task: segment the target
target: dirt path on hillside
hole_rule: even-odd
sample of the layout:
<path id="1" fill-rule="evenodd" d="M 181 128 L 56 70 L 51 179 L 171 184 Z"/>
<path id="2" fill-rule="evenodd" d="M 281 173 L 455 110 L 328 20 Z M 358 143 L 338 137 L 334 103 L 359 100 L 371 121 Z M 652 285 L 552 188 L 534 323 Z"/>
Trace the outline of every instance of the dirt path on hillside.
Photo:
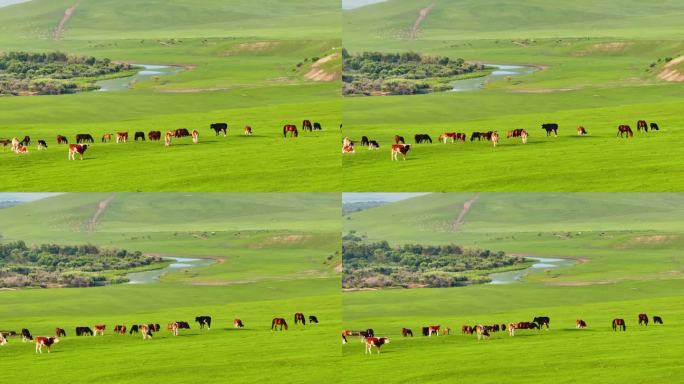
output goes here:
<path id="1" fill-rule="evenodd" d="M 480 195 L 479 193 L 464 203 L 462 208 L 457 217 L 452 223 L 452 231 L 456 233 L 465 222 L 464 220 L 466 215 L 472 207 L 472 205 L 476 202 Z"/>
<path id="2" fill-rule="evenodd" d="M 429 6 L 421 9 L 420 8 L 419 15 L 415 21 L 414 24 L 409 32 L 409 39 L 414 40 L 417 38 L 418 31 L 421 24 L 425 19 L 435 4 L 434 3 Z"/>
<path id="3" fill-rule="evenodd" d="M 679 56 L 666 64 L 663 69 L 658 76 L 659 79 L 664 80 L 670 82 L 684 82 L 684 73 L 682 73 L 677 70 L 672 68 L 673 66 L 678 64 L 684 61 L 684 56 Z"/>
<path id="4" fill-rule="evenodd" d="M 330 72 L 320 68 L 323 64 L 336 59 L 340 57 L 340 53 L 334 53 L 319 59 L 314 63 L 311 66 L 310 70 L 304 75 L 306 79 L 317 81 L 334 81 L 340 79 L 340 73 L 334 72 Z"/>
<path id="5" fill-rule="evenodd" d="M 56 40 L 60 40 L 65 30 L 65 26 L 74 13 L 76 9 L 80 4 L 81 0 L 78 0 L 74 5 L 66 9 L 63 16 L 54 32 L 53 39 Z"/>
<path id="6" fill-rule="evenodd" d="M 98 224 L 99 218 L 102 214 L 107 208 L 110 202 L 115 198 L 115 194 L 109 196 L 104 200 L 99 202 L 98 208 L 90 220 L 86 223 L 86 230 L 89 232 L 94 232 Z"/>

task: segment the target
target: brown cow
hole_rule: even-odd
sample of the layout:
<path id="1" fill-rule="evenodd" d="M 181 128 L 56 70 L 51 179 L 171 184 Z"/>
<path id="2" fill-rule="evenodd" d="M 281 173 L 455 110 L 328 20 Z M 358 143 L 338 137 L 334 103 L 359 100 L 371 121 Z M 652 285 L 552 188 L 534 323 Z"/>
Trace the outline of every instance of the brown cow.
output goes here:
<path id="1" fill-rule="evenodd" d="M 60 328 L 56 328 L 55 331 L 55 333 L 56 337 L 60 337 L 62 336 L 66 337 L 66 333 L 64 329 Z"/>
<path id="2" fill-rule="evenodd" d="M 405 144 L 405 140 L 403 136 L 395 135 L 394 138 L 395 144 Z"/>
<path id="3" fill-rule="evenodd" d="M 473 331 L 473 327 L 469 325 L 463 325 L 462 328 L 462 333 L 465 334 L 472 335 Z"/>
<path id="4" fill-rule="evenodd" d="M 404 160 L 406 160 L 406 156 L 412 145 L 408 144 L 393 144 L 391 150 L 391 160 L 394 161 L 394 160 L 398 160 L 398 154 L 401 154 Z"/>
<path id="5" fill-rule="evenodd" d="M 101 141 L 103 143 L 112 141 L 111 140 L 112 134 L 108 133 L 107 133 L 103 135 Z"/>
<path id="6" fill-rule="evenodd" d="M 389 338 L 383 337 L 379 338 L 373 337 L 367 337 L 364 339 L 365 347 L 365 353 L 368 354 L 372 354 L 372 349 L 374 346 L 377 350 L 379 355 L 380 351 L 380 348 L 385 344 L 389 344 L 390 340 Z"/>
<path id="7" fill-rule="evenodd" d="M 55 337 L 51 337 L 39 336 L 35 338 L 36 346 L 36 353 L 38 353 L 42 354 L 42 348 L 43 346 L 47 347 L 48 353 L 50 353 L 51 347 L 54 344 L 59 342 L 59 339 Z"/>
<path id="8" fill-rule="evenodd" d="M 68 140 L 65 136 L 59 135 L 57 135 L 56 141 L 57 139 L 57 144 L 68 144 Z"/>
<path id="9" fill-rule="evenodd" d="M 435 336 L 439 336 L 440 325 L 431 325 L 429 326 L 428 327 L 428 336 L 431 336 L 433 333 L 437 335 Z"/>
<path id="10" fill-rule="evenodd" d="M 476 325 L 475 328 L 475 333 L 476 331 L 478 341 L 482 339 L 483 338 L 489 338 L 489 331 L 482 325 Z"/>
<path id="11" fill-rule="evenodd" d="M 620 329 L 621 327 L 622 331 L 626 331 L 626 325 L 624 319 L 619 318 L 615 318 L 612 322 L 612 327 L 615 332 L 619 327 Z"/>
<path id="12" fill-rule="evenodd" d="M 638 321 L 639 325 L 644 325 L 648 326 L 649 320 L 649 319 L 647 315 L 648 314 L 642 313 L 638 315 Z"/>
<path id="13" fill-rule="evenodd" d="M 250 126 L 245 126 L 243 130 L 243 134 L 246 136 L 252 135 L 252 127 Z"/>
<path id="14" fill-rule="evenodd" d="M 648 132 L 648 126 L 646 121 L 644 120 L 639 120 L 637 123 L 637 131 L 641 131 L 643 128 L 644 132 Z"/>
<path id="15" fill-rule="evenodd" d="M 588 327 L 585 321 L 581 319 L 577 319 L 576 322 L 576 328 L 581 329 Z"/>
<path id="16" fill-rule="evenodd" d="M 632 137 L 633 137 L 633 132 L 630 127 L 629 125 L 621 125 L 618 127 L 618 131 L 617 136 L 622 137 L 623 137 L 623 134 L 625 134 L 627 138 Z"/>
<path id="17" fill-rule="evenodd" d="M 413 337 L 413 333 L 411 329 L 407 328 L 402 328 L 401 331 L 402 336 L 405 337 L 409 336 Z"/>
<path id="18" fill-rule="evenodd" d="M 83 155 L 86 150 L 87 150 L 88 146 L 87 144 L 69 144 L 69 148 L 68 157 L 69 160 L 75 160 L 75 154 L 77 153 L 80 155 L 80 159 L 83 160 Z"/>
<path id="19" fill-rule="evenodd" d="M 94 326 L 94 332 L 93 336 L 97 336 L 99 334 L 103 336 L 105 331 L 106 325 L 102 324 L 99 324 Z"/>
<path id="20" fill-rule="evenodd" d="M 243 328 L 244 326 L 243 322 L 239 319 L 235 319 L 234 322 L 234 328 Z"/>
<path id="21" fill-rule="evenodd" d="M 116 140 L 116 144 L 117 143 L 123 142 L 126 143 L 128 139 L 128 132 L 117 132 Z"/>
<path id="22" fill-rule="evenodd" d="M 587 131 L 586 130 L 583 126 L 579 126 L 577 129 L 577 134 L 581 136 L 587 135 Z"/>

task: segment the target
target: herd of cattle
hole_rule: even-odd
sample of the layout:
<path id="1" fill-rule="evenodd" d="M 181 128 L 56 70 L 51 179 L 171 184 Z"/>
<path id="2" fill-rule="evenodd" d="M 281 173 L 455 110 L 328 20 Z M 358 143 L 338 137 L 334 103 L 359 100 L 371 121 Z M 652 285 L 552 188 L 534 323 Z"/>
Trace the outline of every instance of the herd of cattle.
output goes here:
<path id="1" fill-rule="evenodd" d="M 0 330 L 0 346 L 7 345 L 9 337 L 16 337 L 21 336 L 23 342 L 35 341 L 35 353 L 41 353 L 44 346 L 50 354 L 52 344 L 59 343 L 61 337 L 66 337 L 67 334 L 64 328 L 57 327 L 55 330 L 55 336 L 38 336 L 34 338 L 29 329 L 23 328 L 20 333 L 13 331 Z M 129 329 L 124 325 L 115 325 L 113 329 L 114 334 L 123 335 L 127 335 L 140 334 L 143 340 L 148 340 L 153 338 L 154 333 L 160 332 L 161 328 L 160 324 L 156 323 L 132 324 Z M 84 326 L 75 327 L 75 336 L 105 336 L 106 324 L 97 324 L 92 327 Z M 176 321 L 167 324 L 167 329 L 174 336 L 179 336 L 181 330 L 186 329 L 190 329 L 190 323 L 183 321 Z M 200 329 L 211 330 L 212 317 L 204 315 L 195 317 L 195 322 L 199 324 Z M 283 330 L 288 330 L 288 325 L 285 318 L 279 318 L 272 319 L 271 328 L 272 331 Z M 306 325 L 306 318 L 303 313 L 299 312 L 294 314 L 294 324 Z M 241 319 L 235 319 L 233 322 L 233 328 L 244 328 L 245 326 Z M 309 315 L 308 320 L 310 324 L 318 324 L 318 318 L 314 315 Z"/>
<path id="2" fill-rule="evenodd" d="M 68 160 L 74 160 L 77 153 L 82 161 L 83 156 L 89 145 L 94 143 L 96 139 L 90 134 L 84 133 L 75 135 L 75 143 L 70 144 L 68 138 L 62 135 L 56 135 L 56 143 L 59 145 L 68 145 Z M 148 141 L 160 141 L 163 135 L 165 146 L 170 146 L 173 138 L 178 138 L 191 137 L 193 143 L 197 144 L 199 141 L 199 132 L 197 129 L 190 131 L 184 128 L 180 128 L 170 131 L 168 131 L 162 135 L 162 131 L 148 131 L 147 136 Z M 16 137 L 9 139 L 0 139 L 0 145 L 5 149 L 10 146 L 11 151 L 18 154 L 28 154 L 28 149 L 32 141 L 30 136 L 26 136 L 21 140 Z M 129 132 L 124 131 L 113 133 L 104 133 L 101 138 L 101 143 L 107 143 L 113 140 L 117 143 L 126 143 L 129 139 Z M 302 132 L 322 131 L 322 127 L 320 123 L 307 120 L 303 120 L 302 125 Z M 212 123 L 209 128 L 214 131 L 217 137 L 222 133 L 224 137 L 227 136 L 228 128 L 228 123 Z M 297 126 L 292 124 L 286 124 L 283 128 L 283 137 L 298 137 L 299 131 Z M 135 141 L 146 141 L 146 133 L 142 131 L 136 131 L 133 136 Z M 46 150 L 48 146 L 47 142 L 43 139 L 36 140 L 36 146 L 38 150 Z M 248 125 L 243 128 L 243 135 L 250 136 L 254 133 L 252 127 Z"/>
<path id="3" fill-rule="evenodd" d="M 355 148 L 358 142 L 360 146 L 366 147 L 370 150 L 379 150 L 380 146 L 377 140 L 372 140 L 366 136 L 362 136 L 360 142 L 344 137 L 342 145 L 342 154 L 350 154 L 355 153 Z M 391 160 L 397 160 L 400 154 L 405 159 L 413 144 L 407 144 L 405 138 L 399 135 L 395 135 L 393 139 L 394 143 L 391 146 Z M 470 137 L 470 142 L 486 140 L 492 143 L 495 148 L 498 145 L 500 137 L 498 131 L 488 131 L 484 132 L 473 132 Z M 466 142 L 467 137 L 467 133 L 451 132 L 445 132 L 438 137 L 438 141 L 442 142 L 443 144 L 459 142 Z M 527 144 L 529 133 L 524 129 L 514 129 L 507 132 L 506 136 L 508 139 L 515 138 L 519 138 L 523 144 Z M 547 137 L 552 135 L 557 137 L 559 127 L 557 123 L 546 123 L 541 126 L 546 132 Z M 617 137 L 633 137 L 634 133 L 629 125 L 619 125 Z M 433 143 L 432 138 L 427 134 L 414 134 L 414 143 L 418 144 Z M 648 132 L 649 126 L 645 120 L 639 120 L 637 123 L 637 131 L 641 131 Z M 579 126 L 576 131 L 579 136 L 585 136 L 589 134 L 583 126 Z M 650 122 L 650 129 L 657 132 L 660 128 L 656 122 Z"/>
<path id="4" fill-rule="evenodd" d="M 486 339 L 490 337 L 491 333 L 498 332 L 507 332 L 510 337 L 515 336 L 516 330 L 520 330 L 535 329 L 539 330 L 544 329 L 549 330 L 550 318 L 547 316 L 539 316 L 530 321 L 516 322 L 488 325 L 479 324 L 475 325 L 463 325 L 460 332 L 465 335 L 476 335 L 478 340 Z M 373 329 L 367 329 L 362 331 L 346 330 L 342 331 L 342 343 L 347 345 L 348 337 L 354 336 L 358 336 L 365 347 L 365 354 L 372 354 L 372 349 L 375 348 L 379 354 L 382 346 L 390 342 L 390 337 L 377 337 Z M 451 329 L 447 327 L 442 328 L 439 324 L 422 327 L 422 336 L 428 336 L 451 335 Z M 626 323 L 624 319 L 620 318 L 616 318 L 612 320 L 612 327 L 613 331 L 621 330 L 626 332 Z M 638 315 L 638 325 L 648 326 L 649 322 L 648 314 L 642 313 Z M 578 318 L 575 322 L 575 327 L 579 329 L 583 329 L 587 328 L 587 322 Z M 404 337 L 414 337 L 413 331 L 409 328 L 401 328 L 401 335 Z M 653 323 L 662 325 L 664 320 L 659 316 L 653 316 Z"/>

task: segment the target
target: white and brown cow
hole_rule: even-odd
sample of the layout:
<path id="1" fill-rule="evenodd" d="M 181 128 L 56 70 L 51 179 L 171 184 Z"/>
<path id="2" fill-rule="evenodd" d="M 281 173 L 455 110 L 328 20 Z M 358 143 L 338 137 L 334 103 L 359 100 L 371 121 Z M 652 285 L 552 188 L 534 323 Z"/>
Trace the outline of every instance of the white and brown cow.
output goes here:
<path id="1" fill-rule="evenodd" d="M 87 150 L 88 146 L 87 144 L 69 144 L 68 159 L 71 160 L 75 160 L 75 156 L 77 152 L 80 156 L 80 159 L 83 160 L 83 155 L 86 150 Z"/>
<path id="2" fill-rule="evenodd" d="M 374 346 L 377 350 L 378 354 L 380 353 L 380 349 L 383 345 L 388 344 L 389 344 L 390 340 L 389 338 L 383 337 L 377 338 L 379 337 L 367 337 L 364 339 L 365 347 L 365 353 L 368 354 L 372 354 L 372 349 Z"/>
<path id="3" fill-rule="evenodd" d="M 354 145 L 352 141 L 347 137 L 346 136 L 343 140 L 342 153 L 345 154 L 355 153 Z"/>
<path id="4" fill-rule="evenodd" d="M 94 325 L 94 331 L 93 336 L 97 336 L 98 334 L 104 336 L 105 328 L 106 330 L 106 325 L 102 324 L 97 324 L 99 325 Z"/>
<path id="5" fill-rule="evenodd" d="M 243 328 L 244 326 L 243 321 L 242 323 L 241 319 L 235 319 L 234 322 L 234 328 Z"/>
<path id="6" fill-rule="evenodd" d="M 245 136 L 249 136 L 252 135 L 252 127 L 250 126 L 245 126 L 243 132 Z"/>
<path id="7" fill-rule="evenodd" d="M 198 142 L 199 132 L 197 130 L 193 130 L 192 133 L 192 139 L 193 143 L 197 144 Z"/>
<path id="8" fill-rule="evenodd" d="M 392 144 L 391 153 L 391 160 L 394 161 L 394 160 L 398 160 L 398 155 L 401 154 L 404 160 L 406 160 L 406 156 L 412 145 L 408 144 Z"/>
<path id="9" fill-rule="evenodd" d="M 3 346 L 7 344 L 7 340 L 5 336 L 3 335 L 5 334 L 0 333 L 0 346 Z"/>
<path id="10" fill-rule="evenodd" d="M 483 338 L 489 338 L 490 335 L 488 330 L 482 325 L 477 325 L 475 328 L 476 333 L 477 335 L 477 339 L 480 340 Z"/>
<path id="11" fill-rule="evenodd" d="M 432 325 L 428 327 L 428 336 L 430 336 L 433 334 L 435 334 L 437 336 L 439 336 L 439 332 L 441 327 L 440 325 Z"/>
<path id="12" fill-rule="evenodd" d="M 173 133 L 169 131 L 168 130 L 165 134 L 165 146 L 170 146 L 171 144 L 171 140 L 173 136 Z"/>
<path id="13" fill-rule="evenodd" d="M 50 353 L 52 345 L 59 342 L 59 338 L 54 337 L 39 336 L 35 338 L 36 346 L 36 353 L 41 353 L 42 355 L 42 349 L 44 345 L 47 349 L 48 353 Z"/>
<path id="14" fill-rule="evenodd" d="M 499 135 L 497 131 L 493 131 L 491 135 L 491 140 L 493 144 L 494 147 L 496 147 L 498 143 L 499 139 Z"/>
<path id="15" fill-rule="evenodd" d="M 513 337 L 515 334 L 516 324 L 514 323 L 509 323 L 508 328 L 509 336 Z"/>
<path id="16" fill-rule="evenodd" d="M 116 137 L 116 143 L 120 143 L 121 142 L 126 143 L 128 139 L 128 132 L 117 132 Z"/>

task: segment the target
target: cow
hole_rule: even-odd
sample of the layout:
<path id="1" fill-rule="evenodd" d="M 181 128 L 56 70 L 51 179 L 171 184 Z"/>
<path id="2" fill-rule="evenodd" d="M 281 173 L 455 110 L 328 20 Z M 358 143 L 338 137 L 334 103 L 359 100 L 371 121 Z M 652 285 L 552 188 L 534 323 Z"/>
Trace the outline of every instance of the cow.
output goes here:
<path id="1" fill-rule="evenodd" d="M 476 138 L 479 142 L 483 138 L 487 139 L 487 134 L 483 132 L 474 132 L 471 134 L 470 141 L 473 142 Z"/>
<path id="2" fill-rule="evenodd" d="M 615 318 L 612 322 L 612 328 L 615 332 L 619 327 L 620 329 L 621 327 L 622 331 L 626 331 L 626 325 L 624 319 L 619 318 Z"/>
<path id="3" fill-rule="evenodd" d="M 379 144 L 376 140 L 370 140 L 368 145 L 368 149 L 371 150 L 379 150 L 380 147 Z"/>
<path id="4" fill-rule="evenodd" d="M 411 329 L 407 328 L 402 328 L 401 331 L 401 333 L 403 337 L 407 337 L 409 336 L 413 337 L 413 333 Z"/>
<path id="5" fill-rule="evenodd" d="M 577 319 L 576 322 L 576 328 L 581 329 L 583 329 L 587 327 L 587 325 L 585 321 L 581 319 Z"/>
<path id="6" fill-rule="evenodd" d="M 442 334 L 445 335 L 450 335 L 450 330 L 451 332 L 450 328 L 446 327 L 442 330 Z"/>
<path id="7" fill-rule="evenodd" d="M 542 129 L 546 130 L 547 136 L 551 136 L 551 132 L 552 134 L 557 137 L 558 125 L 559 124 L 553 123 L 544 123 L 546 124 L 542 124 Z"/>
<path id="8" fill-rule="evenodd" d="M 353 142 L 347 137 L 343 138 L 342 153 L 343 154 L 355 153 L 355 150 Z"/>
<path id="9" fill-rule="evenodd" d="M 75 332 L 77 336 L 84 336 L 88 335 L 93 336 L 94 334 L 91 328 L 87 327 L 76 327 Z"/>
<path id="10" fill-rule="evenodd" d="M 491 142 L 492 142 L 494 147 L 496 147 L 497 146 L 499 137 L 498 132 L 495 131 L 491 133 L 490 138 Z"/>
<path id="11" fill-rule="evenodd" d="M 173 136 L 177 138 L 179 138 L 191 136 L 190 132 L 185 128 L 178 128 L 173 131 Z"/>
<path id="12" fill-rule="evenodd" d="M 94 332 L 93 336 L 97 336 L 99 334 L 103 336 L 106 328 L 106 325 L 100 324 L 96 324 L 98 325 L 94 325 L 93 330 L 94 328 Z"/>
<path id="13" fill-rule="evenodd" d="M 169 131 L 168 130 L 165 134 L 165 146 L 167 146 L 167 147 L 171 145 L 171 140 L 173 136 L 173 133 Z"/>
<path id="14" fill-rule="evenodd" d="M 38 150 L 40 150 L 47 149 L 48 147 L 47 143 L 45 142 L 46 141 L 41 139 L 36 142 L 38 143 L 37 146 Z"/>
<path id="15" fill-rule="evenodd" d="M 116 142 L 117 144 L 121 142 L 122 142 L 126 143 L 128 139 L 128 132 L 117 132 L 116 137 Z"/>
<path id="16" fill-rule="evenodd" d="M 125 335 L 127 329 L 125 325 L 115 325 L 113 332 L 116 333 L 120 335 Z"/>
<path id="17" fill-rule="evenodd" d="M 659 127 L 657 123 L 653 122 L 651 122 L 650 125 L 650 129 L 652 130 L 659 131 Z"/>
<path id="18" fill-rule="evenodd" d="M 42 354 L 42 348 L 44 345 L 47 349 L 50 354 L 51 346 L 54 344 L 59 342 L 59 339 L 56 337 L 52 337 L 38 336 L 35 341 L 36 343 L 36 353 L 38 353 Z"/>
<path id="19" fill-rule="evenodd" d="M 351 331 L 345 330 L 343 330 L 341 335 L 342 337 L 342 344 L 346 344 L 348 342 L 347 337 L 351 335 Z"/>
<path id="20" fill-rule="evenodd" d="M 317 317 L 313 315 L 309 315 L 308 317 L 309 323 L 314 324 L 318 324 L 319 321 L 318 321 Z"/>
<path id="21" fill-rule="evenodd" d="M 383 345 L 388 344 L 389 344 L 390 340 L 389 338 L 385 337 L 375 338 L 377 337 L 367 337 L 364 339 L 365 345 L 365 353 L 368 354 L 372 354 L 372 349 L 374 346 L 377 350 L 378 354 L 380 353 L 380 349 Z"/>
<path id="22" fill-rule="evenodd" d="M 196 322 L 200 325 L 200 329 L 203 329 L 205 325 L 209 330 L 211 328 L 211 324 L 212 318 L 209 316 L 198 316 L 196 317 L 195 318 L 195 322 Z"/>
<path id="23" fill-rule="evenodd" d="M 146 324 L 139 325 L 139 329 L 142 334 L 142 336 L 143 340 L 150 339 L 151 339 L 153 335 L 152 334 L 153 328 L 150 323 L 150 325 Z"/>
<path id="24" fill-rule="evenodd" d="M 642 313 L 638 315 L 638 322 L 640 326 L 643 325 L 648 326 L 649 320 L 649 319 L 647 315 L 648 314 Z"/>
<path id="25" fill-rule="evenodd" d="M 176 322 L 178 325 L 179 329 L 190 329 L 190 324 L 184 321 L 178 321 Z"/>
<path id="26" fill-rule="evenodd" d="M 508 328 L 508 332 L 511 337 L 515 336 L 516 323 L 509 323 Z"/>
<path id="27" fill-rule="evenodd" d="M 463 325 L 462 328 L 462 334 L 472 335 L 473 331 L 473 327 L 469 325 Z"/>
<path id="28" fill-rule="evenodd" d="M 290 133 L 290 137 L 298 137 L 298 131 L 296 126 L 291 124 L 287 124 L 283 126 L 283 134 L 286 139 L 288 133 Z"/>
<path id="29" fill-rule="evenodd" d="M 152 131 L 148 132 L 148 139 L 151 141 L 159 141 L 161 138 L 161 132 L 159 131 Z"/>
<path id="30" fill-rule="evenodd" d="M 632 137 L 633 137 L 633 132 L 630 127 L 629 125 L 619 125 L 618 127 L 618 131 L 617 136 L 622 137 L 623 137 L 623 133 L 627 138 Z"/>
<path id="31" fill-rule="evenodd" d="M 246 136 L 251 136 L 253 132 L 251 126 L 245 126 L 243 130 L 243 134 Z"/>
<path id="32" fill-rule="evenodd" d="M 0 335 L 5 336 L 3 337 L 17 336 L 17 332 L 15 331 L 0 330 Z"/>
<path id="33" fill-rule="evenodd" d="M 4 151 L 6 148 L 6 147 L 10 146 L 11 149 L 12 140 L 10 139 L 0 139 L 0 144 L 2 144 Z"/>
<path id="34" fill-rule="evenodd" d="M 59 135 L 58 134 L 56 138 L 57 144 L 68 144 L 68 140 L 65 136 Z"/>
<path id="35" fill-rule="evenodd" d="M 523 130 L 524 129 L 515 129 L 513 130 L 507 131 L 507 138 L 511 138 L 520 137 Z"/>
<path id="36" fill-rule="evenodd" d="M 644 132 L 648 132 L 648 126 L 646 121 L 644 120 L 638 120 L 637 123 L 637 130 L 638 132 L 642 130 L 643 128 Z"/>
<path id="37" fill-rule="evenodd" d="M 663 321 L 661 317 L 659 316 L 653 316 L 653 323 L 656 324 L 663 324 Z"/>
<path id="38" fill-rule="evenodd" d="M 306 130 L 312 131 L 312 124 L 310 120 L 303 120 L 302 125 L 302 131 L 304 132 L 308 131 Z"/>
<path id="39" fill-rule="evenodd" d="M 134 135 L 134 140 L 137 141 L 140 139 L 143 141 L 145 141 L 145 136 L 144 132 L 140 131 L 136 131 Z"/>
<path id="40" fill-rule="evenodd" d="M 475 328 L 475 333 L 476 331 L 478 341 L 482 339 L 483 338 L 489 338 L 490 335 L 488 330 L 482 325 L 476 325 Z"/>
<path id="41" fill-rule="evenodd" d="M 318 122 L 314 122 L 313 125 L 313 130 L 316 131 L 316 130 L 321 131 L 322 129 L 322 127 L 320 123 Z"/>
<path id="42" fill-rule="evenodd" d="M 15 137 L 11 139 L 11 150 L 14 152 L 16 152 L 18 147 L 19 147 L 20 143 L 19 139 Z"/>
<path id="43" fill-rule="evenodd" d="M 239 319 L 235 319 L 234 322 L 234 328 L 243 328 L 244 326 L 243 322 Z"/>
<path id="44" fill-rule="evenodd" d="M 295 325 L 299 323 L 300 321 L 302 324 L 303 325 L 307 324 L 306 323 L 305 317 L 303 313 L 295 313 L 294 316 L 294 323 Z"/>
<path id="45" fill-rule="evenodd" d="M 283 318 L 273 318 L 272 322 L 272 326 L 271 329 L 273 330 L 277 330 L 277 327 L 280 326 L 280 330 L 282 331 L 284 326 L 285 330 L 288 330 L 288 326 L 285 319 Z"/>
<path id="46" fill-rule="evenodd" d="M 80 156 L 80 159 L 83 160 L 83 156 L 89 145 L 85 144 L 69 144 L 68 159 L 71 160 L 75 160 L 75 156 L 77 152 Z"/>
<path id="47" fill-rule="evenodd" d="M 393 144 L 391 150 L 391 161 L 398 160 L 398 155 L 401 154 L 404 160 L 406 160 L 406 156 L 412 145 L 408 144 Z"/>
<path id="48" fill-rule="evenodd" d="M 583 126 L 579 126 L 577 129 L 577 133 L 580 137 L 581 136 L 587 135 L 587 131 L 586 130 Z"/>
<path id="49" fill-rule="evenodd" d="M 174 322 L 174 323 L 169 324 L 170 329 L 172 332 L 173 336 L 178 336 L 179 334 L 180 325 L 178 322 Z"/>
<path id="50" fill-rule="evenodd" d="M 430 335 L 434 334 L 439 337 L 440 325 L 431 325 L 426 328 L 428 328 L 428 332 L 427 336 L 432 336 Z"/>
<path id="51" fill-rule="evenodd" d="M 136 325 L 131 325 L 129 333 L 131 336 L 134 333 L 138 333 L 139 331 L 139 325 L 135 324 Z"/>
<path id="52" fill-rule="evenodd" d="M 21 331 L 22 337 L 22 341 L 25 342 L 33 340 L 33 337 L 28 329 L 24 328 Z"/>
<path id="53" fill-rule="evenodd" d="M 24 137 L 24 138 L 20 143 L 21 145 L 26 146 L 30 146 L 31 139 L 28 135 Z"/>
<path id="54" fill-rule="evenodd" d="M 104 133 L 101 139 L 102 144 L 103 143 L 110 142 L 112 137 L 112 134 L 110 133 Z"/>
<path id="55" fill-rule="evenodd" d="M 403 136 L 395 135 L 394 138 L 395 144 L 405 144 L 405 140 Z"/>
<path id="56" fill-rule="evenodd" d="M 92 135 L 88 134 L 77 134 L 76 137 L 76 142 L 79 143 L 94 143 L 94 139 L 93 139 Z"/>
<path id="57" fill-rule="evenodd" d="M 429 142 L 427 143 L 432 143 L 432 141 L 431 137 L 427 134 L 416 134 L 414 137 L 415 143 L 417 144 L 424 143 Z"/>
<path id="58" fill-rule="evenodd" d="M 197 130 L 193 130 L 191 134 L 193 143 L 196 144 L 198 143 L 199 132 Z"/>
<path id="59" fill-rule="evenodd" d="M 526 144 L 528 140 L 528 132 L 526 130 L 522 130 L 520 137 L 521 137 L 521 142 L 524 144 Z"/>
<path id="60" fill-rule="evenodd" d="M 538 316 L 540 317 L 535 317 L 533 320 L 534 323 L 538 324 L 540 329 L 545 325 L 547 330 L 549 329 L 550 318 L 546 316 Z"/>
<path id="61" fill-rule="evenodd" d="M 0 333 L 0 346 L 3 346 L 7 344 L 7 340 L 5 336 L 3 335 L 5 334 Z"/>
<path id="62" fill-rule="evenodd" d="M 370 337 L 374 337 L 374 330 L 369 328 L 368 330 L 358 332 L 359 335 L 363 338 Z"/>
<path id="63" fill-rule="evenodd" d="M 57 337 L 66 337 L 66 333 L 64 329 L 60 328 L 56 328 L 55 331 L 56 338 Z"/>
<path id="64" fill-rule="evenodd" d="M 362 136 L 361 141 L 361 146 L 369 146 L 370 142 L 368 137 L 366 136 Z"/>
<path id="65" fill-rule="evenodd" d="M 28 154 L 28 148 L 22 144 L 20 143 L 16 148 L 15 152 L 18 154 Z"/>
<path id="66" fill-rule="evenodd" d="M 540 329 L 540 325 L 534 322 L 520 322 L 515 324 L 515 328 L 518 329 Z"/>
<path id="67" fill-rule="evenodd" d="M 227 131 L 228 127 L 227 123 L 212 123 L 209 128 L 215 131 L 215 135 L 218 136 L 222 131 L 225 137 L 227 135 Z"/>
<path id="68" fill-rule="evenodd" d="M 148 324 L 148 327 L 154 332 L 159 332 L 161 327 L 160 328 L 160 324 L 156 323 L 154 324 Z"/>
<path id="69" fill-rule="evenodd" d="M 439 136 L 438 140 L 446 144 L 448 140 L 451 140 L 452 142 L 453 143 L 457 141 L 461 141 L 465 142 L 466 137 L 465 133 L 450 132 L 446 132 Z"/>

